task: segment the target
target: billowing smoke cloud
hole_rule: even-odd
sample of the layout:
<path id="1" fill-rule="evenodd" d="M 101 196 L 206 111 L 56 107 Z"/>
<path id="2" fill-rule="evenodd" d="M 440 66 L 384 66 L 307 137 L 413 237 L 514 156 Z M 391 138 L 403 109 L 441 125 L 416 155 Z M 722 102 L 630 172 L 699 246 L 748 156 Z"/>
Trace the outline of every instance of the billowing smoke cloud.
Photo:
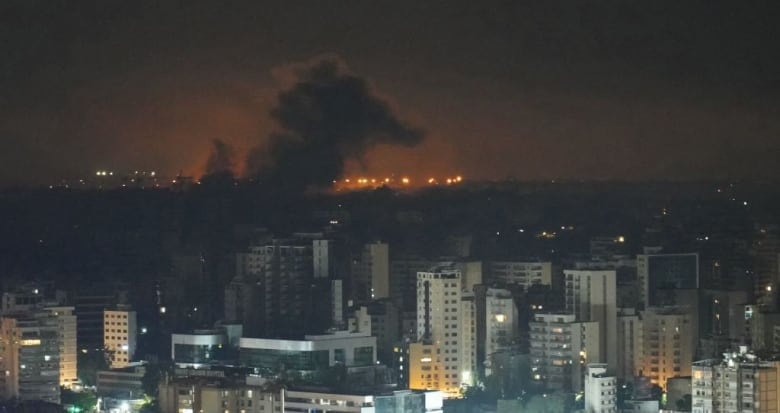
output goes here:
<path id="1" fill-rule="evenodd" d="M 297 191 L 313 188 L 324 188 L 330 186 L 333 180 L 342 176 L 346 160 L 360 160 L 367 150 L 377 144 L 415 145 L 423 139 L 423 132 L 397 118 L 388 105 L 372 91 L 366 80 L 347 71 L 343 64 L 334 59 L 320 59 L 314 63 L 295 70 L 295 84 L 279 94 L 277 105 L 269 112 L 281 130 L 269 137 L 267 145 L 251 150 L 247 157 L 246 166 L 247 173 L 264 183 L 288 190 Z"/>
<path id="2" fill-rule="evenodd" d="M 212 142 L 212 149 L 207 160 L 205 167 L 204 175 L 227 174 L 225 173 L 233 174 L 234 164 L 234 149 L 221 139 L 214 139 Z"/>
<path id="3" fill-rule="evenodd" d="M 204 174 L 201 179 L 202 183 L 207 186 L 216 185 L 220 186 L 228 184 L 232 184 L 235 175 L 234 172 L 235 163 L 234 165 L 235 152 L 231 146 L 220 139 L 214 139 L 212 142 L 212 148 L 206 163 L 204 170 Z"/>

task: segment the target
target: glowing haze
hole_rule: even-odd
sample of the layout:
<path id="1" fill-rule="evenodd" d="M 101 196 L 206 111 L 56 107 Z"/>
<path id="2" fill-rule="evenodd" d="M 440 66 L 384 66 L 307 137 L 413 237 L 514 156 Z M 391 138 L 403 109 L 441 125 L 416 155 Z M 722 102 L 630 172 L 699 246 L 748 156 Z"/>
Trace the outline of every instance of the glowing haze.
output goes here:
<path id="1" fill-rule="evenodd" d="M 344 64 L 334 59 L 321 59 L 311 63 L 294 67 L 295 84 L 279 94 L 277 103 L 269 112 L 280 129 L 258 147 L 251 149 L 246 159 L 245 173 L 262 181 L 270 182 L 277 187 L 283 186 L 297 192 L 309 188 L 326 188 L 331 186 L 334 180 L 341 178 L 348 160 L 362 162 L 366 152 L 379 144 L 413 146 L 422 141 L 423 135 L 421 131 L 399 120 L 391 111 L 388 105 L 375 94 L 364 79 L 348 72 Z"/>
<path id="2" fill-rule="evenodd" d="M 780 56 L 777 2 L 684 2 L 668 0 L 575 2 L 499 1 L 287 2 L 236 1 L 225 4 L 202 0 L 182 2 L 136 1 L 131 2 L 11 1 L 0 6 L 0 184 L 50 183 L 59 179 L 94 175 L 95 170 L 157 170 L 162 176 L 203 174 L 215 138 L 233 149 L 236 172 L 244 174 L 244 155 L 277 134 L 300 135 L 300 131 L 271 114 L 281 91 L 291 90 L 296 81 L 290 66 L 330 52 L 349 63 L 349 69 L 336 72 L 358 77 L 400 125 L 426 130 L 426 139 L 414 146 L 371 138 L 361 157 L 345 152 L 346 175 L 383 177 L 393 173 L 441 177 L 458 173 L 474 179 L 623 179 L 780 178 L 776 165 L 780 150 Z"/>

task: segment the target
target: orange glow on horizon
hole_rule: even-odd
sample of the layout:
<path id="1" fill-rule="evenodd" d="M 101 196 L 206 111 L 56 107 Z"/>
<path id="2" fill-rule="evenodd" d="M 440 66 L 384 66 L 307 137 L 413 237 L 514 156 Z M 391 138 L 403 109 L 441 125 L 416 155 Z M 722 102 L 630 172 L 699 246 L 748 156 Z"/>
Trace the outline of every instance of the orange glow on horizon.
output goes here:
<path id="1" fill-rule="evenodd" d="M 411 188 L 431 186 L 438 186 L 440 182 L 445 183 L 449 186 L 457 185 L 463 182 L 463 177 L 459 175 L 438 178 L 436 177 L 430 177 L 426 179 L 416 179 L 417 185 L 413 185 L 413 179 L 406 175 L 399 176 L 391 173 L 389 177 L 381 178 L 364 177 L 354 178 L 342 178 L 334 181 L 333 189 L 337 191 L 345 191 L 370 189 L 385 186 L 393 188 L 401 188 L 399 187 Z"/>

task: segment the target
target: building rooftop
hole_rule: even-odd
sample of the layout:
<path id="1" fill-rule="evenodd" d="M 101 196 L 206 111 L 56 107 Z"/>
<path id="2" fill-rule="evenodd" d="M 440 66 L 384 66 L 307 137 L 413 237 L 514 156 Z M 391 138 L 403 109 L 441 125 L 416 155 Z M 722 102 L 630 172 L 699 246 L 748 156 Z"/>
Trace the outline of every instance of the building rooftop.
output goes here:
<path id="1" fill-rule="evenodd" d="M 717 366 L 728 367 L 748 366 L 759 367 L 774 367 L 778 362 L 777 356 L 770 359 L 761 359 L 760 357 L 748 350 L 747 346 L 740 346 L 739 351 L 724 353 L 722 359 L 706 359 L 693 362 L 693 367 L 713 367 Z"/>
<path id="2" fill-rule="evenodd" d="M 456 269 L 452 263 L 441 263 L 431 267 L 428 270 L 420 272 L 427 273 L 431 273 L 440 274 L 443 276 L 450 276 L 454 277 L 456 276 L 460 276 L 460 271 Z"/>

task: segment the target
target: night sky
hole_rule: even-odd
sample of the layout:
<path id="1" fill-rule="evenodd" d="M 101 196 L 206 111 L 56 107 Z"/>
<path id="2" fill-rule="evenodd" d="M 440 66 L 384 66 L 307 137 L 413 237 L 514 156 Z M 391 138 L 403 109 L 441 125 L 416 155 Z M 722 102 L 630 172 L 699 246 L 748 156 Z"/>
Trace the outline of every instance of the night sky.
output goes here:
<path id="1" fill-rule="evenodd" d="M 243 155 L 280 128 L 269 112 L 276 105 L 279 92 L 290 87 L 290 67 L 324 59 L 336 61 L 366 82 L 403 122 L 425 131 L 425 138 L 418 146 L 378 144 L 348 164 L 348 173 L 429 175 L 458 172 L 471 179 L 700 179 L 780 179 L 780 28 L 777 1 L 494 1 L 282 1 L 278 2 L 8 0 L 0 2 L 0 184 L 47 184 L 60 178 L 92 174 L 97 169 L 198 173 L 204 169 L 214 139 L 221 139 Z"/>

